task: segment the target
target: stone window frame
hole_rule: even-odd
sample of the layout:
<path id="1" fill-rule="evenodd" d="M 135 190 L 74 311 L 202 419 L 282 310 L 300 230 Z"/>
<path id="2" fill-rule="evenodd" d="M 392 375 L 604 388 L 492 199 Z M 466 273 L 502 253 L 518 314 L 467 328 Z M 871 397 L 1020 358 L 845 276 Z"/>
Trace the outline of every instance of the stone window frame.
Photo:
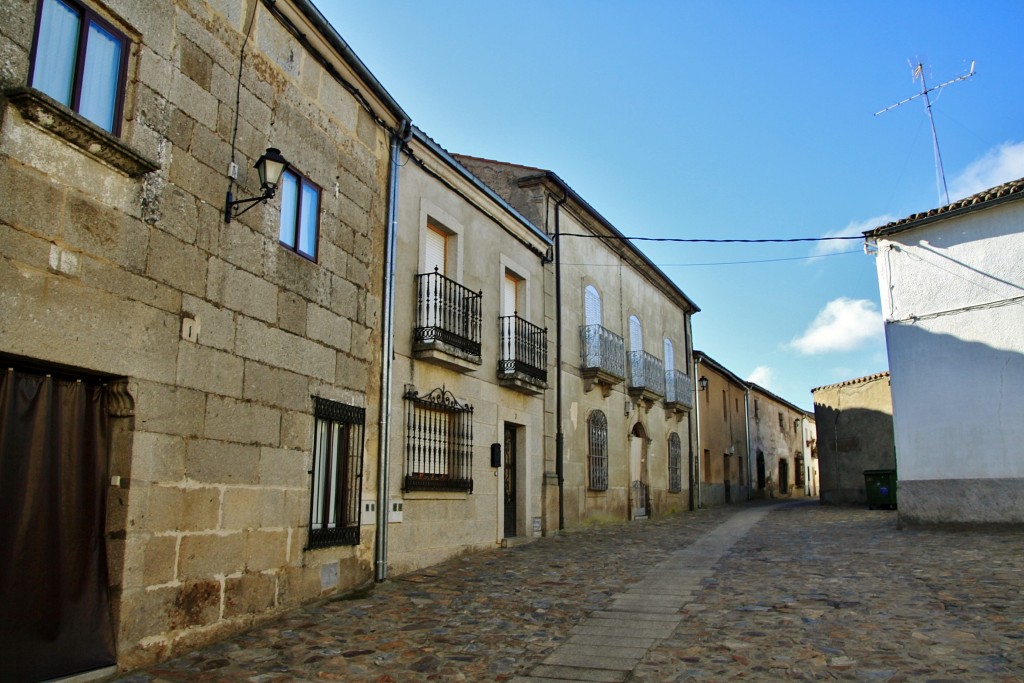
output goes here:
<path id="1" fill-rule="evenodd" d="M 127 33 L 90 5 L 80 0 L 36 0 L 36 17 L 29 65 L 28 82 L 29 86 L 44 93 L 56 102 L 93 124 L 116 137 L 121 135 L 127 86 L 128 63 L 133 42 Z M 40 47 L 44 6 L 54 3 L 61 4 L 78 14 L 79 22 L 74 53 L 74 64 L 69 102 L 64 102 L 38 88 L 34 84 Z M 87 54 L 90 30 L 94 26 L 108 33 L 121 46 L 115 77 L 115 95 L 110 129 L 80 114 L 82 88 L 88 66 Z"/>
<path id="2" fill-rule="evenodd" d="M 593 491 L 607 491 L 609 482 L 608 472 L 609 468 L 608 445 L 608 423 L 604 412 L 600 410 L 593 410 L 587 417 L 587 430 L 588 448 L 587 452 L 588 488 Z"/>
<path id="3" fill-rule="evenodd" d="M 312 262 L 317 262 L 322 208 L 323 189 L 308 177 L 293 167 L 289 167 L 282 175 L 279 185 L 280 204 L 279 243 L 282 247 Z M 311 224 L 306 221 L 303 210 L 303 202 L 307 192 L 312 192 L 316 199 L 315 216 Z M 287 202 L 286 180 L 289 176 L 295 178 L 296 195 L 293 202 Z M 312 231 L 312 253 L 303 250 L 304 237 Z M 286 220 L 291 223 L 291 237 L 286 239 Z"/>
<path id="4" fill-rule="evenodd" d="M 313 395 L 315 417 L 310 490 L 310 517 L 307 549 L 346 545 L 360 545 L 361 495 L 365 426 L 365 409 Z"/>

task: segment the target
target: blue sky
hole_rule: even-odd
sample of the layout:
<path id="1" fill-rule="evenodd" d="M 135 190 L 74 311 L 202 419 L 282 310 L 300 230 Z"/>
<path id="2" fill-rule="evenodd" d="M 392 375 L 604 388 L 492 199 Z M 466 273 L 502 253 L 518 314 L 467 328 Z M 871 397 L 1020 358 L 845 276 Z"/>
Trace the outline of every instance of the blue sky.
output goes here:
<path id="1" fill-rule="evenodd" d="M 940 205 L 930 129 L 921 98 L 877 117 L 874 112 L 921 91 L 910 66 L 923 61 L 929 86 L 966 74 L 976 61 L 976 75 L 933 95 L 933 112 L 951 199 L 1024 175 L 1023 1 L 1019 0 L 899 2 L 521 0 L 517 2 L 315 0 L 327 18 L 418 125 L 449 151 L 552 169 L 627 236 L 744 239 L 810 237 L 853 233 Z M 702 309 L 693 321 L 695 348 L 802 407 L 812 408 L 810 388 L 887 369 L 874 262 L 855 241 L 790 245 L 714 245 L 637 243 Z"/>

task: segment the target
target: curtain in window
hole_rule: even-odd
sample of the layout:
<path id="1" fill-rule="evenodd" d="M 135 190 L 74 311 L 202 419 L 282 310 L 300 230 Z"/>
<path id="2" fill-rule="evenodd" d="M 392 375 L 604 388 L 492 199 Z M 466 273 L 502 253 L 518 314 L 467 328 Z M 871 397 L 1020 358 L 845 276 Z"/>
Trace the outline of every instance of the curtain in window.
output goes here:
<path id="1" fill-rule="evenodd" d="M 62 2 L 50 0 L 43 3 L 33 75 L 33 86 L 66 106 L 70 107 L 73 91 L 76 56 L 81 19 L 76 11 Z"/>
<path id="2" fill-rule="evenodd" d="M 118 37 L 95 23 L 89 23 L 88 36 L 79 107 L 79 113 L 108 131 L 113 129 L 116 109 L 122 45 Z"/>
<path id="3" fill-rule="evenodd" d="M 105 525 L 108 436 L 103 387 L 3 369 L 0 373 L 0 626 L 0 681 L 37 681 L 108 666 L 115 661 L 107 587 Z"/>

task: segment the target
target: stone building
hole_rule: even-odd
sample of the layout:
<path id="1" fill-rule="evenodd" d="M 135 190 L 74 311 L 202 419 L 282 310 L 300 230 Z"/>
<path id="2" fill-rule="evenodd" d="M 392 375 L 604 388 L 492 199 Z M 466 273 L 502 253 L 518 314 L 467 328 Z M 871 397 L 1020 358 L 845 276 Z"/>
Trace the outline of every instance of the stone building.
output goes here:
<path id="1" fill-rule="evenodd" d="M 545 403 L 550 370 L 548 329 L 551 325 L 545 299 L 546 270 L 553 241 L 416 127 L 403 151 L 400 175 L 394 317 L 394 349 L 389 477 L 388 567 L 397 574 L 428 565 L 458 554 L 541 533 L 545 425 L 550 422 Z"/>
<path id="2" fill-rule="evenodd" d="M 899 520 L 907 524 L 1024 524 L 1024 462 L 1019 445 L 1024 441 L 1024 356 L 1022 276 L 1024 245 L 1024 177 L 932 210 L 915 214 L 864 233 L 876 259 L 890 373 L 896 458 L 899 465 Z"/>
<path id="3" fill-rule="evenodd" d="M 750 473 L 749 440 L 747 420 L 747 383 L 702 351 L 694 351 L 694 375 L 698 383 L 696 414 L 698 421 L 697 440 L 699 459 L 697 470 L 699 474 L 699 506 L 704 507 L 745 500 L 750 496 Z"/>
<path id="4" fill-rule="evenodd" d="M 691 509 L 691 468 L 693 449 L 690 316 L 699 310 L 683 291 L 556 174 L 546 170 L 463 156 L 455 157 L 555 241 L 554 259 L 545 291 L 544 316 L 554 320 L 554 375 L 549 381 L 545 448 L 542 527 L 545 532 L 607 520 L 634 519 Z"/>
<path id="5" fill-rule="evenodd" d="M 812 389 L 818 435 L 818 450 L 820 465 L 820 499 L 823 504 L 864 504 L 868 503 L 864 474 L 864 470 L 897 470 L 893 428 L 892 403 L 888 371 Z"/>
<path id="6" fill-rule="evenodd" d="M 137 666 L 226 635 L 290 606 L 372 580 L 375 519 L 359 502 L 376 494 L 384 300 L 394 141 L 404 133 L 408 118 L 308 0 L 173 0 L 13 0 L 0 11 L 0 307 L 2 483 L 5 550 L 0 591 L 0 678 L 32 681 L 115 664 Z M 226 190 L 238 201 L 263 195 L 254 165 L 266 148 L 271 172 L 282 155 L 290 161 L 269 201 L 226 206 Z"/>
<path id="7" fill-rule="evenodd" d="M 804 497 L 817 495 L 819 484 L 819 467 L 815 416 L 753 382 L 748 384 L 748 420 L 750 439 L 750 456 L 751 490 L 754 496 L 783 497 Z"/>

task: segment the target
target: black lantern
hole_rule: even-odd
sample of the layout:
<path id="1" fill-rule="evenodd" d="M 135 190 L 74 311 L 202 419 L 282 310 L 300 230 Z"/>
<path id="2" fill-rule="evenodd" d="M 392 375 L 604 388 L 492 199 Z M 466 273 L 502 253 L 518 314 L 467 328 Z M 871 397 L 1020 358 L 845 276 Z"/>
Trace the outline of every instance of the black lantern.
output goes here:
<path id="1" fill-rule="evenodd" d="M 227 192 L 224 217 L 225 223 L 230 223 L 233 216 L 238 216 L 246 212 L 256 203 L 264 203 L 275 196 L 280 179 L 289 164 L 278 148 L 267 148 L 254 165 L 259 177 L 262 192 L 260 196 L 246 199 L 234 200 L 231 190 Z M 237 209 L 244 204 L 250 205 L 240 211 Z"/>

